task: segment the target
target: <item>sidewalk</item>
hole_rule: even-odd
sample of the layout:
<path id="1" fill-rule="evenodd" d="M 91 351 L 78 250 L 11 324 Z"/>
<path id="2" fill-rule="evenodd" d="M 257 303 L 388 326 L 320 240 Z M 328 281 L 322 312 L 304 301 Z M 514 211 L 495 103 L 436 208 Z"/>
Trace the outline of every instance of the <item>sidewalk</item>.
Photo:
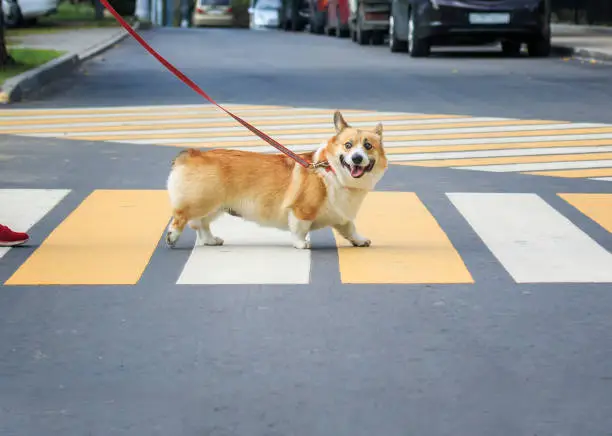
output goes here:
<path id="1" fill-rule="evenodd" d="M 10 103 L 22 100 L 37 95 L 44 86 L 72 71 L 81 63 L 111 47 L 130 34 L 121 27 L 92 27 L 84 28 L 70 29 L 39 33 L 28 33 L 12 36 L 9 41 L 11 48 L 44 49 L 65 52 L 62 56 L 40 66 L 8 79 L 1 85 L 0 94 L 0 103 Z M 134 28 L 138 28 L 137 24 Z"/>
<path id="2" fill-rule="evenodd" d="M 88 28 L 70 29 L 46 33 L 33 33 L 16 36 L 12 39 L 19 41 L 10 45 L 13 47 L 18 48 L 50 49 L 64 51 L 73 55 L 78 55 L 81 57 L 99 46 L 128 34 L 123 28 L 117 27 L 99 28 Z"/>
<path id="3" fill-rule="evenodd" d="M 552 41 L 553 49 L 557 52 L 569 55 L 595 59 L 596 60 L 612 62 L 612 27 L 596 26 L 585 26 L 584 25 L 560 24 L 552 24 Z"/>

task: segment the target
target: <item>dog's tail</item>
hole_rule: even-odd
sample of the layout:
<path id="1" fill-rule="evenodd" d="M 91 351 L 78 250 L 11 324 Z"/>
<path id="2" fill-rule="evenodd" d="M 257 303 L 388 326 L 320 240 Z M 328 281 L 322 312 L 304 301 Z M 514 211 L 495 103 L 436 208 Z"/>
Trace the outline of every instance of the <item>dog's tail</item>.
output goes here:
<path id="1" fill-rule="evenodd" d="M 193 148 L 189 148 L 181 151 L 178 154 L 172 161 L 171 163 L 171 167 L 172 169 L 179 165 L 181 165 L 185 163 L 189 158 L 197 156 L 201 154 L 201 151 Z"/>

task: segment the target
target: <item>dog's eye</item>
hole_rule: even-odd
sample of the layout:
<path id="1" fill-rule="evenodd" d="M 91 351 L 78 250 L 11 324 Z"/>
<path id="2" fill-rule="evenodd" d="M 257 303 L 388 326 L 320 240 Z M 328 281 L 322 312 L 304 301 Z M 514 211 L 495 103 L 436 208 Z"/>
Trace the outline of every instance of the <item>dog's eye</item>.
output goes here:
<path id="1" fill-rule="evenodd" d="M 345 147 L 346 149 L 350 149 L 352 147 L 352 143 L 351 142 L 347 142 L 346 144 L 345 142 Z"/>
<path id="2" fill-rule="evenodd" d="M 364 144 L 363 144 L 365 149 L 368 150 L 369 150 L 373 147 L 372 146 L 369 142 L 364 142 Z"/>

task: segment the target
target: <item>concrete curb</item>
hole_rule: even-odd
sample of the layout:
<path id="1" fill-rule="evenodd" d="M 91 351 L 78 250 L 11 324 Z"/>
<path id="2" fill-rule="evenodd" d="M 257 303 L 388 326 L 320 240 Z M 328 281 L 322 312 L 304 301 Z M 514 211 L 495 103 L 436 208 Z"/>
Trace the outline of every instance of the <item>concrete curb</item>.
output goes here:
<path id="1" fill-rule="evenodd" d="M 13 77 L 5 81 L 0 92 L 0 104 L 8 104 L 20 101 L 27 98 L 35 97 L 41 90 L 45 86 L 77 68 L 82 63 L 98 55 L 111 48 L 130 34 L 122 28 L 122 32 L 90 48 L 86 51 L 81 53 L 68 53 L 38 67 Z M 140 27 L 138 21 L 131 26 L 136 30 Z"/>
<path id="2" fill-rule="evenodd" d="M 558 44 L 553 44 L 552 49 L 552 53 L 558 55 L 563 56 L 585 58 L 592 59 L 598 61 L 608 62 L 612 62 L 612 54 L 602 52 L 595 50 L 589 49 Z"/>

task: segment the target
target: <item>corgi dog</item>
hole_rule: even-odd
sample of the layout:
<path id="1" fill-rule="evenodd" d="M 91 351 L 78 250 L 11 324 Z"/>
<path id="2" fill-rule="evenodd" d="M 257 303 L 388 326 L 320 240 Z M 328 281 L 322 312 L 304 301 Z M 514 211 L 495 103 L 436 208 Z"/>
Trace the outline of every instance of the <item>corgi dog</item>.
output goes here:
<path id="1" fill-rule="evenodd" d="M 288 156 L 226 149 L 213 149 L 206 151 L 191 149 L 182 151 L 173 161 L 167 184 L 173 218 L 168 226 L 165 240 L 168 247 L 174 247 L 187 224 L 196 231 L 196 245 L 222 245 L 225 240 L 212 234 L 210 224 L 222 214 L 226 213 L 261 225 L 289 231 L 295 248 L 302 249 L 312 248 L 308 237 L 309 231 L 332 227 L 355 247 L 369 247 L 372 241 L 358 233 L 354 221 L 364 199 L 386 173 L 388 164 L 383 144 L 383 128 L 380 122 L 371 130 L 353 128 L 345 120 L 340 111 L 335 111 L 333 119 L 336 134 L 314 152 L 299 154 L 312 163 L 328 162 L 327 168 L 304 168 Z"/>

